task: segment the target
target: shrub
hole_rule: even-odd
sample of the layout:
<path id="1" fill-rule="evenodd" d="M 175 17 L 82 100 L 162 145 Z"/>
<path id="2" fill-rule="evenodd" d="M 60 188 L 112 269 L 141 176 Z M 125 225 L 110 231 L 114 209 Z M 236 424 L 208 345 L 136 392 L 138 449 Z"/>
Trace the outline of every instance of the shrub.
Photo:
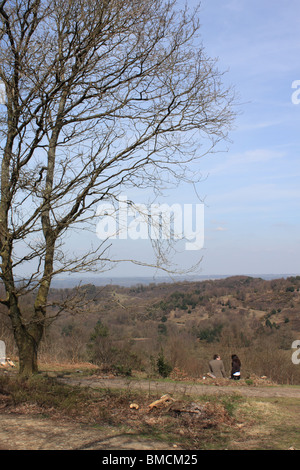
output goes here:
<path id="1" fill-rule="evenodd" d="M 293 286 L 290 286 L 286 288 L 286 292 L 294 292 L 294 290 L 295 290 Z"/>
<path id="2" fill-rule="evenodd" d="M 204 328 L 199 330 L 197 336 L 200 340 L 205 341 L 209 343 L 211 343 L 219 340 L 221 332 L 223 328 L 223 324 L 219 324 L 212 327 L 210 327 Z"/>
<path id="3" fill-rule="evenodd" d="M 161 350 L 158 356 L 157 361 L 157 368 L 158 372 L 161 376 L 165 378 L 169 376 L 172 371 L 172 369 L 171 365 L 166 362 L 164 355 L 163 350 Z"/>

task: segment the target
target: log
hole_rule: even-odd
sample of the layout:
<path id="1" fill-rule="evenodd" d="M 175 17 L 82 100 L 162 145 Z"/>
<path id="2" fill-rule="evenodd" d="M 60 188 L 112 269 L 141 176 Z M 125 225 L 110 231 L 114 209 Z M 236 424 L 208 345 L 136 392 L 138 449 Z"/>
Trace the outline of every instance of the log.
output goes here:
<path id="1" fill-rule="evenodd" d="M 149 405 L 150 410 L 151 410 L 158 407 L 165 406 L 169 405 L 175 401 L 169 394 L 165 394 L 167 395 L 164 395 L 159 399 L 155 401 Z"/>

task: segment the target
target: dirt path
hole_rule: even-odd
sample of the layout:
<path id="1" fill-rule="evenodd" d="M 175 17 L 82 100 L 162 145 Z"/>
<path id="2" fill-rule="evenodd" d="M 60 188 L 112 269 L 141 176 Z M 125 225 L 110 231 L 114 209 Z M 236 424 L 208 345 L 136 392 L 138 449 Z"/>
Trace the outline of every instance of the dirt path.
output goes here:
<path id="1" fill-rule="evenodd" d="M 151 381 L 143 380 L 135 380 L 123 378 L 108 378 L 86 377 L 78 378 L 62 378 L 58 380 L 63 383 L 82 386 L 97 389 L 97 388 L 131 389 L 151 392 L 152 393 L 169 393 L 170 395 L 183 394 L 188 396 L 218 394 L 222 393 L 230 394 L 235 393 L 243 396 L 254 397 L 283 397 L 300 398 L 300 386 L 282 386 L 278 385 L 270 386 L 248 386 L 237 382 L 232 385 L 205 385 L 197 383 Z"/>

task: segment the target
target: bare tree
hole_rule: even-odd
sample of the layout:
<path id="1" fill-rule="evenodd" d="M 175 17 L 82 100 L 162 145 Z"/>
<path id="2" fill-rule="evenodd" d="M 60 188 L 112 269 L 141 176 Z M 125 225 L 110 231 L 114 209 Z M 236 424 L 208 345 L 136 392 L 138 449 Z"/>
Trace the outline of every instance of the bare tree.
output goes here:
<path id="1" fill-rule="evenodd" d="M 20 372 L 28 376 L 37 370 L 37 351 L 44 329 L 50 284 L 53 277 L 59 273 L 93 269 L 109 260 L 104 243 L 82 255 L 69 256 L 65 245 L 67 233 L 77 227 L 82 229 L 95 214 L 98 202 L 115 200 L 121 190 L 129 186 L 158 188 L 166 178 L 173 181 L 189 177 L 190 162 L 215 148 L 218 142 L 226 138 L 234 115 L 232 108 L 232 92 L 222 84 L 222 76 L 213 60 L 206 56 L 203 47 L 196 44 L 195 39 L 199 30 L 198 10 L 176 11 L 174 0 L 2 0 L 0 5 L 0 78 L 5 89 L 5 103 L 0 106 L 1 183 L 0 230 L 1 275 L 7 297 L 1 299 L 11 320 L 20 360 Z M 19 298 L 31 288 L 35 295 L 34 307 L 30 318 L 22 316 Z M 20 273 L 28 271 L 32 274 L 21 277 Z"/>

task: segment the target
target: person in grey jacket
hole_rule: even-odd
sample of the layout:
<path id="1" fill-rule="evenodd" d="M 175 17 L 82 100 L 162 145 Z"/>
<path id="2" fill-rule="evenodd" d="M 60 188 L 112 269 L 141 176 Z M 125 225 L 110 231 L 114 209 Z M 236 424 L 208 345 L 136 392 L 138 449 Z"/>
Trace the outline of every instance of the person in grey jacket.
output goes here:
<path id="1" fill-rule="evenodd" d="M 221 357 L 219 355 L 215 354 L 213 358 L 214 359 L 209 362 L 210 375 L 214 377 L 215 378 L 221 378 L 225 377 L 225 370 L 223 362 L 221 359 Z"/>

